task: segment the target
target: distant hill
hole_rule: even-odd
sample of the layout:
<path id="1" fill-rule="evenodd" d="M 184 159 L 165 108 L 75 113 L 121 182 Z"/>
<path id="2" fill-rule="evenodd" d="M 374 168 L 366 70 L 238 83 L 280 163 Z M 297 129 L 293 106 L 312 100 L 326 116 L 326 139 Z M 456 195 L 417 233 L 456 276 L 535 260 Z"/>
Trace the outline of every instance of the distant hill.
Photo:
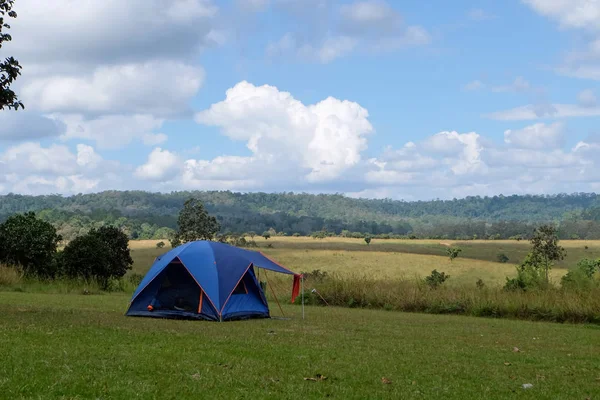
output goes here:
<path id="1" fill-rule="evenodd" d="M 187 198 L 196 197 L 203 201 L 210 213 L 217 215 L 225 231 L 239 232 L 252 231 L 260 233 L 271 228 L 278 232 L 307 234 L 322 229 L 338 233 L 343 230 L 373 234 L 391 233 L 400 234 L 417 234 L 423 236 L 459 236 L 488 235 L 491 226 L 499 226 L 510 220 L 514 229 L 527 230 L 530 225 L 546 222 L 600 221 L 600 195 L 593 193 L 485 197 L 473 196 L 461 199 L 421 201 L 398 201 L 387 199 L 355 199 L 340 195 L 277 193 L 237 193 L 226 191 L 155 193 L 140 191 L 107 191 L 99 193 L 69 196 L 52 195 L 30 196 L 11 194 L 0 196 L 0 221 L 15 213 L 36 211 L 44 218 L 60 227 L 67 236 L 72 236 L 95 225 L 110 223 L 123 226 L 134 237 L 157 237 L 176 227 L 177 214 Z"/>

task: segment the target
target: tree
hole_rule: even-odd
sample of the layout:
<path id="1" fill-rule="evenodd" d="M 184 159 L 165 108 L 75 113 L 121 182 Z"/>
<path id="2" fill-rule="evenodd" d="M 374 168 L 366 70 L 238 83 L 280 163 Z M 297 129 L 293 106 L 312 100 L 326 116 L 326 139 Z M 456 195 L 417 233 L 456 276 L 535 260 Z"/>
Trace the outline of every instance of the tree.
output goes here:
<path id="1" fill-rule="evenodd" d="M 128 238 L 122 231 L 115 227 L 102 227 L 97 229 L 93 229 L 86 235 L 76 238 L 66 246 L 61 255 L 61 260 L 64 274 L 71 278 L 80 277 L 87 279 L 95 278 L 104 290 L 109 287 L 110 279 L 123 277 L 133 264 L 128 245 Z"/>
<path id="2" fill-rule="evenodd" d="M 19 101 L 15 92 L 10 89 L 11 85 L 21 73 L 22 68 L 18 61 L 12 57 L 8 57 L 4 61 L 0 62 L 0 111 L 5 108 L 17 110 L 19 107 L 24 108 L 23 103 Z M 0 48 L 2 48 L 3 43 L 11 41 L 13 37 L 9 34 L 2 31 L 5 29 L 10 29 L 10 25 L 4 21 L 5 16 L 12 18 L 16 18 L 17 14 L 12 8 L 15 0 L 0 0 Z"/>
<path id="3" fill-rule="evenodd" d="M 456 258 L 457 258 L 462 251 L 462 249 L 457 247 L 450 247 L 452 248 L 448 248 L 446 252 L 449 257 L 451 262 Z"/>
<path id="4" fill-rule="evenodd" d="M 183 243 L 199 240 L 212 240 L 220 229 L 220 225 L 215 217 L 209 215 L 201 201 L 197 199 L 191 198 L 186 201 L 182 210 L 180 211 L 178 219 L 178 229 L 176 238 Z"/>
<path id="5" fill-rule="evenodd" d="M 58 244 L 62 239 L 57 233 L 55 228 L 49 223 L 37 218 L 34 212 L 30 212 L 23 214 L 19 214 L 9 217 L 4 223 L 0 224 L 0 262 L 20 267 L 26 275 L 37 275 L 43 277 L 52 277 L 55 273 L 53 266 L 53 258 L 56 252 Z"/>
<path id="6" fill-rule="evenodd" d="M 370 246 L 370 243 L 372 239 L 370 236 L 366 236 L 364 239 L 364 240 L 368 246 L 369 244 Z"/>
<path id="7" fill-rule="evenodd" d="M 252 240 L 253 238 L 254 240 L 255 235 L 256 237 L 256 233 L 257 232 L 251 231 L 249 232 L 248 232 L 246 236 L 250 236 Z"/>
<path id="8" fill-rule="evenodd" d="M 542 225 L 535 230 L 530 242 L 532 246 L 532 259 L 536 260 L 545 271 L 546 282 L 549 282 L 549 273 L 554 261 L 563 260 L 566 255 L 566 252 L 564 248 L 558 245 L 559 240 L 558 240 L 556 228 L 550 225 Z"/>
<path id="9" fill-rule="evenodd" d="M 262 237 L 266 240 L 268 240 L 271 236 L 271 235 L 268 231 L 264 231 L 262 235 Z"/>

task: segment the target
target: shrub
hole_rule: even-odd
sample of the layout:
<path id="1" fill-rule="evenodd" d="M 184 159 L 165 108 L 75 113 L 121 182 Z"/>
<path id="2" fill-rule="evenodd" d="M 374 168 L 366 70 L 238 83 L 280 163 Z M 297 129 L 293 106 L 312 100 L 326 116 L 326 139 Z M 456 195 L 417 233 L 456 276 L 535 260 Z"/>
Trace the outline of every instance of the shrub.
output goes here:
<path id="1" fill-rule="evenodd" d="M 510 291 L 520 290 L 525 291 L 533 289 L 543 289 L 549 286 L 549 283 L 545 280 L 544 271 L 534 260 L 534 256 L 530 253 L 522 264 L 517 267 L 517 276 L 514 278 L 506 278 L 506 282 L 504 288 L 505 290 Z"/>
<path id="2" fill-rule="evenodd" d="M 291 236 L 296 237 L 300 237 L 301 236 L 300 233 L 296 233 L 298 232 L 292 234 L 294 235 Z"/>
<path id="3" fill-rule="evenodd" d="M 462 251 L 463 250 L 457 247 L 452 247 L 447 249 L 447 254 L 450 259 L 450 261 L 452 261 L 459 256 L 459 255 Z"/>
<path id="4" fill-rule="evenodd" d="M 85 235 L 76 238 L 69 243 L 65 248 L 62 253 L 61 261 L 63 274 L 69 278 L 82 278 L 88 280 L 97 279 L 105 290 L 108 286 L 110 275 L 110 265 L 108 255 L 111 251 L 106 243 L 96 236 L 92 235 Z"/>
<path id="5" fill-rule="evenodd" d="M 370 236 L 366 236 L 364 239 L 365 243 L 368 245 L 370 245 L 372 238 Z"/>
<path id="6" fill-rule="evenodd" d="M 86 235 L 76 238 L 67 245 L 61 254 L 59 262 L 62 266 L 62 271 L 67 277 L 74 278 L 96 279 L 104 290 L 109 288 L 111 279 L 123 277 L 131 267 L 133 263 L 128 246 L 128 238 L 122 231 L 114 227 L 102 227 L 98 229 L 93 229 Z"/>
<path id="7" fill-rule="evenodd" d="M 20 267 L 25 275 L 44 277 L 53 277 L 56 272 L 53 260 L 58 244 L 62 239 L 51 224 L 37 218 L 33 212 L 10 216 L 4 223 L 0 224 L 0 262 Z"/>
<path id="8" fill-rule="evenodd" d="M 266 240 L 268 240 L 271 236 L 270 232 L 269 231 L 265 231 L 264 233 L 263 231 L 262 237 Z"/>
<path id="9" fill-rule="evenodd" d="M 161 241 L 156 244 L 156 248 L 161 249 L 165 246 L 165 243 L 162 241 Z"/>
<path id="10" fill-rule="evenodd" d="M 504 253 L 498 253 L 497 256 L 497 261 L 500 263 L 507 263 L 509 261 L 509 257 Z"/>
<path id="11" fill-rule="evenodd" d="M 595 260 L 584 258 L 579 261 L 575 269 L 568 272 L 561 280 L 561 286 L 566 289 L 575 290 L 588 290 L 599 285 L 599 281 L 595 279 L 596 272 L 600 271 L 600 259 Z"/>
<path id="12" fill-rule="evenodd" d="M 485 286 L 485 284 L 483 280 L 479 278 L 476 282 L 476 287 L 479 289 L 483 289 Z"/>
<path id="13" fill-rule="evenodd" d="M 430 288 L 435 289 L 442 285 L 450 276 L 441 271 L 441 273 L 436 270 L 433 270 L 431 274 L 425 278 L 425 282 Z"/>

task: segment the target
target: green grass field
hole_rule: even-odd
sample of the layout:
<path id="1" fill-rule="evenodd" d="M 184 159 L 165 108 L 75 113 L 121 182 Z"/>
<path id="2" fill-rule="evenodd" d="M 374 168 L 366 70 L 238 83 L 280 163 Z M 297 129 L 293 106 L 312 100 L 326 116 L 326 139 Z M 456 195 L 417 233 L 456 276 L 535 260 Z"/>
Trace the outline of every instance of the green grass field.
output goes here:
<path id="1" fill-rule="evenodd" d="M 306 320 L 302 320 L 299 306 L 283 304 L 284 318 L 223 323 L 132 318 L 124 316 L 131 293 L 83 295 L 80 287 L 41 284 L 5 287 L 24 291 L 0 291 L 0 399 L 128 399 L 265 398 L 416 399 L 515 398 L 548 399 L 591 399 L 600 396 L 600 326 L 594 325 L 559 324 L 445 315 L 410 314 L 390 311 L 328 307 L 306 307 Z M 296 272 L 319 269 L 343 276 L 361 276 L 377 280 L 423 277 L 435 269 L 451 274 L 447 290 L 436 291 L 436 296 L 453 296 L 478 279 L 500 286 L 514 271 L 514 264 L 494 262 L 497 252 L 502 251 L 515 263 L 526 252 L 527 244 L 511 242 L 460 242 L 466 256 L 451 262 L 443 255 L 448 244 L 430 241 L 375 241 L 369 246 L 358 240 L 338 239 L 276 238 L 258 241 L 261 250 Z M 569 253 L 568 260 L 552 271 L 555 282 L 582 256 L 600 256 L 600 242 L 573 242 L 562 242 Z M 130 242 L 135 263 L 132 273 L 144 274 L 157 256 L 169 249 L 156 249 L 156 241 Z M 282 299 L 289 295 L 288 281 L 269 278 Z M 283 317 L 272 299 L 270 303 L 272 316 Z M 487 302 L 498 303 L 494 296 L 510 296 L 492 291 Z M 530 390 L 521 388 L 526 382 L 534 385 Z M 529 297 L 520 295 L 515 304 Z M 584 304 L 578 299 L 571 304 Z"/>
<path id="2" fill-rule="evenodd" d="M 28 398 L 94 399 L 303 398 L 373 399 L 378 398 L 452 399 L 479 398 L 581 399 L 594 398 L 600 393 L 599 328 L 585 325 L 568 325 L 450 316 L 437 316 L 366 310 L 307 307 L 307 319 L 301 320 L 298 306 L 284 306 L 288 320 L 277 319 L 222 323 L 131 318 L 123 316 L 129 297 L 123 294 L 90 296 L 16 293 L 0 293 L 0 341 L 3 353 L 0 368 L 0 397 L 8 399 Z M 320 375 L 328 378 L 321 381 L 304 380 Z M 522 384 L 532 383 L 534 388 L 523 390 Z M 392 382 L 383 384 L 382 377 Z"/>

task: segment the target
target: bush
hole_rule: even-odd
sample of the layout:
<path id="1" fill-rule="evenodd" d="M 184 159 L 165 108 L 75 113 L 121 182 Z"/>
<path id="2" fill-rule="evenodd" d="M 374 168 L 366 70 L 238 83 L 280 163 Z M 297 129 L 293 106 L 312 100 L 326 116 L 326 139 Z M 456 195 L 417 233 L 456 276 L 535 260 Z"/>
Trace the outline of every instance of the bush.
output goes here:
<path id="1" fill-rule="evenodd" d="M 156 246 L 157 249 L 162 249 L 165 245 L 166 244 L 162 241 L 161 241 L 157 243 Z"/>
<path id="2" fill-rule="evenodd" d="M 459 256 L 459 255 L 462 251 L 463 250 L 457 247 L 452 247 L 447 249 L 447 254 L 451 261 L 452 261 Z"/>
<path id="3" fill-rule="evenodd" d="M 572 290 L 580 290 L 587 291 L 595 287 L 599 286 L 600 282 L 595 278 L 596 272 L 600 271 L 600 259 L 595 260 L 584 258 L 579 261 L 575 269 L 568 272 L 561 280 L 561 288 Z"/>
<path id="4" fill-rule="evenodd" d="M 485 286 L 485 284 L 483 280 L 482 279 L 478 279 L 476 282 L 476 287 L 479 289 L 483 289 Z"/>
<path id="5" fill-rule="evenodd" d="M 431 274 L 425 278 L 425 282 L 430 288 L 435 289 L 442 285 L 450 276 L 445 274 L 444 272 L 438 272 L 437 270 L 433 270 Z"/>
<path id="6" fill-rule="evenodd" d="M 116 227 L 102 227 L 98 229 L 93 229 L 86 235 L 78 237 L 69 243 L 60 255 L 60 263 L 62 267 L 63 274 L 70 278 L 82 278 L 87 280 L 96 279 L 104 290 L 109 288 L 111 279 L 122 278 L 131 267 L 133 263 L 128 246 L 128 237 Z"/>
<path id="7" fill-rule="evenodd" d="M 497 261 L 500 263 L 507 263 L 509 261 L 509 257 L 504 253 L 501 253 L 497 254 Z"/>
<path id="8" fill-rule="evenodd" d="M 548 282 L 546 281 L 542 270 L 530 265 L 522 265 L 517 268 L 517 277 L 513 278 L 506 278 L 506 282 L 504 288 L 507 291 L 513 291 L 520 290 L 525 291 L 535 289 L 543 289 L 549 286 Z"/>
<path id="9" fill-rule="evenodd" d="M 52 277 L 57 273 L 53 261 L 57 249 L 58 243 L 63 239 L 57 234 L 56 229 L 49 223 L 37 218 L 33 212 L 10 216 L 4 223 L 0 224 L 0 262 L 19 267 L 26 276 L 37 276 L 45 278 Z"/>

